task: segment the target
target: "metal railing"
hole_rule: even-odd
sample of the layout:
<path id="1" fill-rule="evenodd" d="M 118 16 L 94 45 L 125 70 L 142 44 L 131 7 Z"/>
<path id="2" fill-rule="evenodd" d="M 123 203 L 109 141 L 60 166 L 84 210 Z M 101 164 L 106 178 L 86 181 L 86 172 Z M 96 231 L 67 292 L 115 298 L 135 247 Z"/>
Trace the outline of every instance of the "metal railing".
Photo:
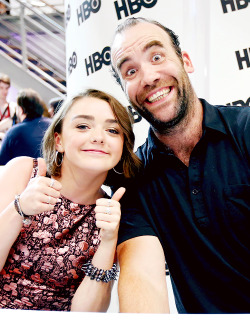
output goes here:
<path id="1" fill-rule="evenodd" d="M 64 0 L 47 0 L 49 1 L 41 0 L 25 0 L 26 4 L 27 2 L 31 4 L 32 4 L 33 8 L 39 8 L 40 11 L 46 14 L 50 13 L 51 12 L 55 12 L 63 17 L 64 15 Z M 11 0 L 11 1 L 13 4 L 15 0 Z"/>
<path id="2" fill-rule="evenodd" d="M 0 15 L 0 50 L 6 54 L 12 59 L 20 63 L 23 69 L 29 70 L 37 76 L 61 92 L 66 93 L 66 73 L 65 42 L 64 19 L 62 14 L 52 10 L 50 16 L 46 15 L 38 9 L 33 7 L 28 3 L 20 0 L 16 0 L 18 7 L 15 6 L 15 11 L 19 9 L 19 15 Z M 0 0 L 8 9 L 13 9 L 9 3 L 4 0 Z"/>

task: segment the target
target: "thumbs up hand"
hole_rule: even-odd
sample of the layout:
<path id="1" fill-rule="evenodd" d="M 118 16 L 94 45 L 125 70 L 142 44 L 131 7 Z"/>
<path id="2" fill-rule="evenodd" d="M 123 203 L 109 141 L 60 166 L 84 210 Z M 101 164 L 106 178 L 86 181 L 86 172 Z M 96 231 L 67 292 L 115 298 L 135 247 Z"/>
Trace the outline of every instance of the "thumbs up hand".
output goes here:
<path id="1" fill-rule="evenodd" d="M 38 158 L 38 172 L 36 177 L 32 178 L 29 182 L 27 186 L 20 196 L 20 206 L 24 214 L 29 215 L 35 215 L 43 212 L 52 210 L 58 199 L 60 195 L 60 191 L 62 187 L 61 183 L 51 178 L 46 177 L 46 173 L 47 169 L 45 161 L 43 158 Z"/>
<path id="2" fill-rule="evenodd" d="M 121 187 L 113 195 L 112 199 L 108 199 L 102 198 L 97 200 L 95 209 L 96 215 L 96 226 L 101 229 L 100 233 L 102 242 L 104 240 L 108 241 L 117 239 L 118 232 L 120 221 L 121 214 L 121 210 L 119 201 L 125 193 L 125 188 Z"/>

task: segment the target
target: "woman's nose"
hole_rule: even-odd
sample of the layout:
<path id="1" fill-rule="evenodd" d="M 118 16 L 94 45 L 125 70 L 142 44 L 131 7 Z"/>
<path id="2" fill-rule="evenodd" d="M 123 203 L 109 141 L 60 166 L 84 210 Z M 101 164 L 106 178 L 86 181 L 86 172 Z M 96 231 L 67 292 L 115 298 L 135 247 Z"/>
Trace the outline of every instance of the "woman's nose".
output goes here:
<path id="1" fill-rule="evenodd" d="M 93 130 L 92 134 L 91 135 L 91 142 L 94 143 L 102 143 L 104 142 L 104 138 L 103 133 L 101 130 Z"/>

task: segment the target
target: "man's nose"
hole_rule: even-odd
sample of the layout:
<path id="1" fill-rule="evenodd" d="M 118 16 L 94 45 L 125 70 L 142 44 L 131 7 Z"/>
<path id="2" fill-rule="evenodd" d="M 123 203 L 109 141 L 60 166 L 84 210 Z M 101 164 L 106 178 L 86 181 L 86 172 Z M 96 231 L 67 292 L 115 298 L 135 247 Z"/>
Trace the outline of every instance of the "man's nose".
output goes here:
<path id="1" fill-rule="evenodd" d="M 141 83 L 143 87 L 147 86 L 151 86 L 158 82 L 160 78 L 160 74 L 157 69 L 157 67 L 155 67 L 149 64 L 143 64 L 141 67 Z"/>

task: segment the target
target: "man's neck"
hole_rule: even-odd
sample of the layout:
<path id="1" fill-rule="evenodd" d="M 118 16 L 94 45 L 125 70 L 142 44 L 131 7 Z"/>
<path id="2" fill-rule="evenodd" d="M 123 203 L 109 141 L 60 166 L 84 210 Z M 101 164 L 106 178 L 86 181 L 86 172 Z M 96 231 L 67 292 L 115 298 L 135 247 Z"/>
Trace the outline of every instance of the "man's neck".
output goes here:
<path id="1" fill-rule="evenodd" d="M 166 146 L 171 149 L 178 158 L 187 166 L 189 165 L 190 156 L 193 149 L 200 139 L 202 135 L 202 130 L 203 110 L 202 105 L 197 98 L 192 108 L 189 112 L 185 119 L 169 134 L 165 135 L 158 134 L 156 133 L 157 138 Z"/>
<path id="2" fill-rule="evenodd" d="M 21 122 L 23 122 L 27 116 L 23 114 L 19 116 L 20 123 Z"/>

